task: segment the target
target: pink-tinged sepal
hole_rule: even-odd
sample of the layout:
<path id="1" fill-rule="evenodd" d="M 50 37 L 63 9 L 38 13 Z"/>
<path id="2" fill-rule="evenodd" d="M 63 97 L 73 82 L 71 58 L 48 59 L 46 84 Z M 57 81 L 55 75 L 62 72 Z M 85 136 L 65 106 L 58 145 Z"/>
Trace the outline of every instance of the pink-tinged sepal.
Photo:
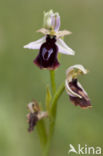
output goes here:
<path id="1" fill-rule="evenodd" d="M 52 15 L 51 18 L 51 23 L 52 27 L 56 32 L 59 31 L 60 25 L 60 17 L 58 13 L 56 13 Z"/>
<path id="2" fill-rule="evenodd" d="M 33 42 L 31 42 L 24 46 L 24 48 L 31 49 L 40 49 L 41 45 L 46 41 L 46 37 L 45 36 L 40 39 Z"/>
<path id="3" fill-rule="evenodd" d="M 74 55 L 75 53 L 62 39 L 58 39 L 56 43 L 58 47 L 59 52 L 63 54 L 70 55 Z"/>

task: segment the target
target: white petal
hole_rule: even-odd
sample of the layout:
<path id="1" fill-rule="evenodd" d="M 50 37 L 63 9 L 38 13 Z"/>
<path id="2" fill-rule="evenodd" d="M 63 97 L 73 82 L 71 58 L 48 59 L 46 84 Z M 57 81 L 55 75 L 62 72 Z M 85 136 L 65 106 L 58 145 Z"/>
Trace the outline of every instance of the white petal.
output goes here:
<path id="1" fill-rule="evenodd" d="M 76 69 L 80 70 L 83 74 L 87 74 L 87 70 L 81 65 L 80 64 L 76 64 L 76 65 L 71 66 L 66 70 L 66 74 L 67 76 L 71 75 L 71 72 L 75 69 Z"/>
<path id="2" fill-rule="evenodd" d="M 41 45 L 46 41 L 46 37 L 45 36 L 40 39 L 36 41 L 32 42 L 31 42 L 28 44 L 24 46 L 24 48 L 33 49 L 40 49 Z"/>
<path id="3" fill-rule="evenodd" d="M 75 53 L 71 48 L 67 46 L 67 45 L 62 39 L 58 39 L 56 43 L 59 49 L 59 52 L 65 54 L 70 55 L 74 55 Z"/>

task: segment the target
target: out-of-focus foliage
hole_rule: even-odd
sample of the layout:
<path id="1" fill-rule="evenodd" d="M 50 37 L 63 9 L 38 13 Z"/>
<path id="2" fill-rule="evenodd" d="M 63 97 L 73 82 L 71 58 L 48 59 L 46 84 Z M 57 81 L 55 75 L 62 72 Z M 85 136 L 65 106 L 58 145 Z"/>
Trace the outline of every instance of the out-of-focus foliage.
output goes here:
<path id="1" fill-rule="evenodd" d="M 68 29 L 74 33 L 70 36 L 65 37 L 65 41 L 69 44 L 70 47 L 76 51 L 76 56 L 62 56 L 61 61 L 61 66 L 57 70 L 56 74 L 57 86 L 65 79 L 65 69 L 69 66 L 75 64 L 83 64 L 90 72 L 86 76 L 82 76 L 80 80 L 86 90 L 89 94 L 93 107 L 93 109 L 83 110 L 78 107 L 76 107 L 70 103 L 68 95 L 66 93 L 59 99 L 58 108 L 57 119 L 52 149 L 51 148 L 52 155 L 67 156 L 70 142 L 76 147 L 79 143 L 82 145 L 86 144 L 89 146 L 99 146 L 103 145 L 103 81 L 103 74 L 102 70 L 103 64 L 103 0 L 54 0 L 50 1 L 46 0 L 6 0 L 0 0 L 0 156 L 37 156 L 41 155 L 40 145 L 36 129 L 33 133 L 29 134 L 27 130 L 26 116 L 27 112 L 26 106 L 33 98 L 44 104 L 45 100 L 45 93 L 47 84 L 49 84 L 49 72 L 45 70 L 41 70 L 33 64 L 33 60 L 37 54 L 37 50 L 35 51 L 21 48 L 28 42 L 38 39 L 41 35 L 35 32 L 36 30 L 42 27 L 43 12 L 52 9 L 59 12 L 61 16 L 61 29 Z"/>

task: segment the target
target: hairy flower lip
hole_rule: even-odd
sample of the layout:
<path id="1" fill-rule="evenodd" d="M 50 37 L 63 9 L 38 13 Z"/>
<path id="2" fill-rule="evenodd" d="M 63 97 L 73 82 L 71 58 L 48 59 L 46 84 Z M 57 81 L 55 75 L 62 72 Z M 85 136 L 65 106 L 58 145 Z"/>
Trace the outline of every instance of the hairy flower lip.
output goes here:
<path id="1" fill-rule="evenodd" d="M 29 126 L 28 131 L 31 132 L 35 129 L 34 128 L 36 125 L 38 121 L 38 118 L 37 113 L 31 113 L 27 114 L 27 119 Z"/>
<path id="2" fill-rule="evenodd" d="M 47 34 L 46 41 L 45 43 L 41 45 L 40 50 L 38 55 L 34 61 L 35 64 L 42 69 L 42 68 L 46 68 L 52 70 L 52 69 L 56 69 L 59 65 L 59 63 L 57 59 L 58 48 L 55 42 L 56 42 L 56 38 L 55 36 L 51 37 L 52 36 L 48 35 Z"/>
<path id="3" fill-rule="evenodd" d="M 92 107 L 90 101 L 89 97 L 88 99 L 88 95 L 87 93 L 82 86 L 78 81 L 78 79 L 77 79 L 79 74 L 86 74 L 87 72 L 87 70 L 81 65 L 75 65 L 70 67 L 69 67 L 66 72 L 66 76 L 65 85 L 66 91 L 69 96 L 72 103 L 76 105 L 78 105 L 82 108 L 88 108 Z"/>
<path id="4" fill-rule="evenodd" d="M 60 66 L 59 61 L 57 65 L 49 67 L 40 66 L 40 62 L 39 64 L 37 60 L 36 62 L 36 59 L 33 61 L 35 65 L 41 69 L 43 69 L 54 70 Z"/>
<path id="5" fill-rule="evenodd" d="M 86 108 L 84 109 L 92 107 L 90 102 L 90 98 L 89 100 L 87 93 L 86 95 L 85 93 L 82 89 L 82 87 L 81 89 L 77 82 L 79 81 L 77 79 L 73 79 L 70 83 L 69 81 L 69 84 L 68 84 L 73 91 L 74 92 L 78 93 L 77 94 L 81 96 L 81 98 L 77 97 L 79 96 L 74 96 L 74 97 L 70 95 L 69 95 L 71 102 L 77 106 L 78 105 L 82 108 Z"/>
<path id="6" fill-rule="evenodd" d="M 28 131 L 31 132 L 33 131 L 35 126 L 36 126 L 37 122 L 42 119 L 48 117 L 48 113 L 46 112 L 41 111 L 39 112 L 32 112 L 34 113 L 31 112 L 27 114 L 27 119 L 29 126 Z"/>

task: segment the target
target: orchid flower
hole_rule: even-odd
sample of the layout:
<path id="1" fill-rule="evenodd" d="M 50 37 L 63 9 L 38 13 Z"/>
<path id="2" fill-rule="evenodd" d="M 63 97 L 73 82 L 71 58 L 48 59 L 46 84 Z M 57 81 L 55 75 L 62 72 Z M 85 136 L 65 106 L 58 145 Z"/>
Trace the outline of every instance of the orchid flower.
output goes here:
<path id="1" fill-rule="evenodd" d="M 78 75 L 83 74 L 87 74 L 87 70 L 81 65 L 76 65 L 69 67 L 66 72 L 65 89 L 66 87 L 67 94 L 69 95 L 71 102 L 77 106 L 78 105 L 83 108 L 86 108 L 91 107 L 90 98 L 89 100 L 88 95 L 87 93 L 82 86 L 78 81 Z"/>
<path id="2" fill-rule="evenodd" d="M 29 124 L 28 132 L 29 130 L 29 132 L 33 131 L 33 130 L 36 125 L 38 121 L 46 117 L 48 117 L 48 113 L 46 112 L 41 111 L 39 105 L 37 101 L 33 101 L 29 103 L 28 106 L 29 113 L 27 115 L 27 120 Z"/>
<path id="3" fill-rule="evenodd" d="M 75 53 L 61 38 L 66 35 L 72 34 L 71 33 L 71 32 L 66 30 L 60 31 L 59 32 L 60 24 L 60 18 L 59 13 L 55 13 L 51 10 L 48 12 L 44 13 L 44 27 L 38 30 L 37 32 L 39 32 L 43 34 L 45 36 L 38 40 L 30 43 L 24 46 L 24 48 L 33 49 L 39 49 L 39 53 L 34 61 L 34 64 L 41 68 L 46 68 L 50 70 L 56 69 L 59 65 L 58 58 L 57 60 L 58 52 L 64 54 L 70 55 L 74 55 Z"/>

